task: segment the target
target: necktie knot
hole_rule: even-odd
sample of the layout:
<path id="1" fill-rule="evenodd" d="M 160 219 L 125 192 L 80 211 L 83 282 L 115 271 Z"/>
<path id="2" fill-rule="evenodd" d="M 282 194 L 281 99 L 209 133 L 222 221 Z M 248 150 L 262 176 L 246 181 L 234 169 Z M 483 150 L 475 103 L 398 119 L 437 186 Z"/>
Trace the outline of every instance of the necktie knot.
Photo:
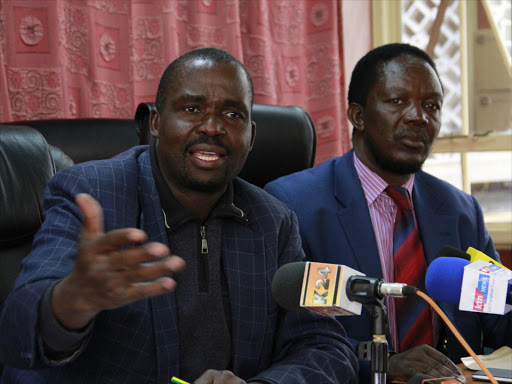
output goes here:
<path id="1" fill-rule="evenodd" d="M 393 199 L 399 209 L 404 210 L 411 210 L 412 208 L 409 199 L 409 193 L 407 189 L 402 187 L 398 187 L 388 186 L 385 190 L 389 197 Z"/>

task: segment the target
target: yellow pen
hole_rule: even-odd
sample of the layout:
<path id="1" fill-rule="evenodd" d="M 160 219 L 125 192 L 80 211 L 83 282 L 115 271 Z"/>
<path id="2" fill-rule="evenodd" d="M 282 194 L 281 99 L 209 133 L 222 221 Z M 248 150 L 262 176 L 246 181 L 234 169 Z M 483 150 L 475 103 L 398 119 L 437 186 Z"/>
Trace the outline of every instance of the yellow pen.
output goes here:
<path id="1" fill-rule="evenodd" d="M 178 378 L 174 377 L 173 378 L 172 376 L 171 383 L 180 384 L 191 384 L 187 382 Z"/>

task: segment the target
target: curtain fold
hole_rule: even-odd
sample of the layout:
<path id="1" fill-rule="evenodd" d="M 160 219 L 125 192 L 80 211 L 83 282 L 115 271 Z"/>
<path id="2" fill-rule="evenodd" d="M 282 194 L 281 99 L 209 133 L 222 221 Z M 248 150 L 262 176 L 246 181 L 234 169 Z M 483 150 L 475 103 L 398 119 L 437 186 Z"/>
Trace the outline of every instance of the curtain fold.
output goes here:
<path id="1" fill-rule="evenodd" d="M 345 79 L 341 72 L 343 65 L 343 47 L 341 1 L 331 0 L 0 0 L 0 121 L 79 117 L 102 117 L 131 118 L 139 102 L 154 101 L 159 78 L 167 65 L 181 54 L 192 49 L 213 46 L 227 50 L 246 65 L 253 78 L 255 89 L 255 103 L 301 106 L 309 112 L 314 122 L 318 137 L 317 162 L 343 153 L 350 148 L 350 136 L 345 116 Z"/>

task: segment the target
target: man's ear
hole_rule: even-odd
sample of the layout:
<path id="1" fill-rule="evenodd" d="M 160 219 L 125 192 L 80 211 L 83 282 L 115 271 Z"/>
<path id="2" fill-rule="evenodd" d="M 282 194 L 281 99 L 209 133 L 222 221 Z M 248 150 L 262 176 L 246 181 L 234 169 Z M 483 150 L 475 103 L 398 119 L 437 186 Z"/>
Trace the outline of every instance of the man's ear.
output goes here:
<path id="1" fill-rule="evenodd" d="M 156 108 L 153 108 L 150 113 L 150 132 L 153 137 L 158 138 L 159 136 L 159 114 Z"/>
<path id="2" fill-rule="evenodd" d="M 355 130 L 359 131 L 363 131 L 364 129 L 364 107 L 361 105 L 357 103 L 350 103 L 347 110 L 347 116 L 349 120 L 353 126 Z"/>
<path id="3" fill-rule="evenodd" d="M 256 135 L 256 123 L 253 121 L 251 121 L 251 139 L 250 150 L 252 150 L 254 143 Z"/>

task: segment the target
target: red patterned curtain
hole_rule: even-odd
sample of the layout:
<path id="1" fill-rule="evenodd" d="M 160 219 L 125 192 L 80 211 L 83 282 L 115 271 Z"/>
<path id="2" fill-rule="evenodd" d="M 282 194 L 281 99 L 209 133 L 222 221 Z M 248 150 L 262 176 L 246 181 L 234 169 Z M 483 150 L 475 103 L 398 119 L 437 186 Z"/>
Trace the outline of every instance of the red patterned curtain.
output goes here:
<path id="1" fill-rule="evenodd" d="M 138 102 L 154 101 L 159 78 L 166 66 L 179 55 L 192 49 L 213 46 L 227 50 L 246 65 L 255 81 L 255 103 L 301 106 L 309 112 L 314 121 L 318 136 L 317 162 L 342 153 L 350 148 L 349 129 L 345 117 L 345 79 L 342 75 L 343 61 L 342 16 L 341 1 L 333 0 L 0 0 L 0 121 L 78 117 L 103 117 L 132 118 Z"/>

